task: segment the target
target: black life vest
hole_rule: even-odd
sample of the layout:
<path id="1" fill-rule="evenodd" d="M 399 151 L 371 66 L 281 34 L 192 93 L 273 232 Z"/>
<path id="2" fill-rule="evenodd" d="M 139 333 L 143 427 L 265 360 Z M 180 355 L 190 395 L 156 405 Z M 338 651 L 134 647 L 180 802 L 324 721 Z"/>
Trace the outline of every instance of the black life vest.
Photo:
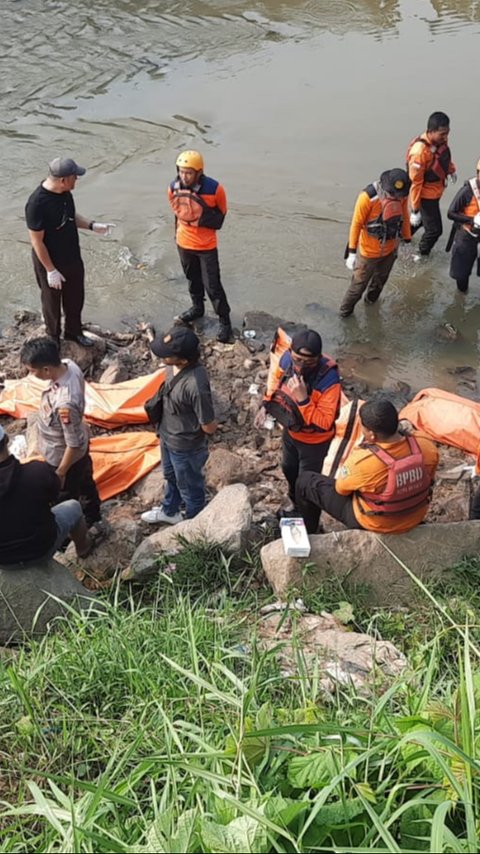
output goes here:
<path id="1" fill-rule="evenodd" d="M 202 180 L 191 188 L 183 188 L 179 179 L 173 183 L 173 195 L 171 199 L 171 205 L 177 219 L 184 224 L 196 227 L 203 227 L 218 230 L 222 227 L 225 217 L 221 210 L 216 206 L 210 206 L 202 199 Z"/>
<path id="2" fill-rule="evenodd" d="M 366 228 L 368 234 L 375 237 L 383 243 L 387 240 L 396 239 L 400 238 L 403 222 L 403 209 L 401 201 L 397 199 L 393 199 L 379 194 L 377 181 L 368 185 L 364 190 L 372 201 L 378 198 L 381 203 L 382 209 L 380 215 L 367 223 Z"/>
<path id="3" fill-rule="evenodd" d="M 283 426 L 294 432 L 308 432 L 323 431 L 314 425 L 306 425 L 296 401 L 286 387 L 287 382 L 293 374 L 291 367 L 286 370 L 281 379 L 278 387 L 273 393 L 270 399 L 264 402 L 264 406 L 267 412 Z M 339 382 L 338 365 L 331 357 L 324 355 L 321 359 L 318 370 L 313 379 L 313 383 L 307 381 L 307 390 L 311 393 L 310 385 L 314 386 L 315 390 L 322 392 L 327 390 L 331 386 Z"/>

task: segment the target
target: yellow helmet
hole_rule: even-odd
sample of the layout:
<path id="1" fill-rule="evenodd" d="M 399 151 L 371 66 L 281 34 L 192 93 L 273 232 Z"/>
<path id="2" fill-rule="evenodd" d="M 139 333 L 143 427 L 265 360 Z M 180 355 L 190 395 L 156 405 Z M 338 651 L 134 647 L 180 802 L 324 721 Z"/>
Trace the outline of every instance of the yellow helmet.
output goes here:
<path id="1" fill-rule="evenodd" d="M 194 150 L 187 150 L 182 152 L 181 152 L 177 158 L 176 163 L 177 168 L 192 169 L 196 171 L 203 171 L 204 167 L 204 163 L 202 155 L 198 152 Z"/>

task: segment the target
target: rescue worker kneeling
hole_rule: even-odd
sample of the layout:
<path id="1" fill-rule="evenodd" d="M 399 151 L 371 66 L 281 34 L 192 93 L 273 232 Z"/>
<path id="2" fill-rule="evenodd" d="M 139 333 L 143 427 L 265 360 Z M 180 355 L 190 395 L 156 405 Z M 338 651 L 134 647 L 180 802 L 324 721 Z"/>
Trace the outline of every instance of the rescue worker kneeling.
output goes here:
<path id="1" fill-rule="evenodd" d="M 365 302 L 370 305 L 377 301 L 387 281 L 397 256 L 398 247 L 401 239 L 406 243 L 411 242 L 411 230 L 408 212 L 408 197 L 410 181 L 406 172 L 402 169 L 392 169 L 382 173 L 379 180 L 368 185 L 359 195 L 356 202 L 350 228 L 348 244 L 345 255 L 347 268 L 352 272 L 351 283 L 343 299 L 340 309 L 341 318 L 352 314 L 355 306 L 365 292 Z"/>
<path id="2" fill-rule="evenodd" d="M 379 533 L 403 533 L 413 528 L 423 520 L 427 512 L 434 476 L 438 462 L 438 453 L 432 441 L 421 435 L 403 436 L 399 431 L 398 415 L 392 403 L 384 398 L 364 403 L 359 412 L 364 438 L 363 443 L 352 451 L 335 479 L 310 472 L 301 473 L 297 481 L 296 504 L 299 513 L 303 516 L 308 533 L 312 534 L 317 531 L 321 511 L 323 510 L 349 528 L 363 529 Z"/>

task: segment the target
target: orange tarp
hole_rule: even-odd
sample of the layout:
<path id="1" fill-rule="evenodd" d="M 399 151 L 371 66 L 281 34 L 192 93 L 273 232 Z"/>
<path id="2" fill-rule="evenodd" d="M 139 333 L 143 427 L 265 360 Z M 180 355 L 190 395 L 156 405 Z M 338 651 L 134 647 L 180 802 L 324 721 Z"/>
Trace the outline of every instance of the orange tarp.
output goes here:
<path id="1" fill-rule="evenodd" d="M 94 477 L 102 502 L 129 488 L 160 463 L 160 449 L 158 437 L 152 431 L 140 431 L 142 432 L 116 433 L 115 435 L 96 437 L 90 441 L 90 452 L 93 462 Z"/>
<path id="2" fill-rule="evenodd" d="M 480 444 L 480 403 L 459 396 L 437 388 L 428 388 L 419 392 L 410 403 L 405 406 L 400 414 L 400 418 L 406 418 L 412 422 L 417 429 L 422 431 L 436 442 L 452 446 L 477 456 Z"/>
<path id="3" fill-rule="evenodd" d="M 86 397 L 85 420 L 102 427 L 113 428 L 130 424 L 140 424 L 148 422 L 144 407 L 145 401 L 155 393 L 165 379 L 165 367 L 153 373 L 116 384 L 86 383 Z M 47 384 L 29 375 L 21 380 L 6 380 L 4 389 L 0 394 L 0 413 L 14 417 L 25 417 L 39 408 L 41 394 Z"/>

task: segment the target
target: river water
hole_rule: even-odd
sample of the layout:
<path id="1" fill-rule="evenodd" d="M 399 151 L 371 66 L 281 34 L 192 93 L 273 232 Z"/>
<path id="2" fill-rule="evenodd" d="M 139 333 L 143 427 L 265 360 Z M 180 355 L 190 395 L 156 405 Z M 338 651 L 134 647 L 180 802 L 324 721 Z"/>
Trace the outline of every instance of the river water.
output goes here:
<path id="1" fill-rule="evenodd" d="M 468 297 L 459 297 L 448 275 L 448 255 L 443 251 L 449 228 L 426 266 L 398 265 L 379 304 L 367 310 L 361 303 L 347 322 L 338 319 L 338 306 L 349 279 L 342 260 L 352 208 L 358 191 L 387 168 L 403 165 L 408 140 L 424 129 L 428 113 L 440 109 L 451 115 L 451 145 L 461 181 L 469 177 L 480 154 L 473 59 L 477 53 L 480 30 L 480 0 L 249 0 L 68 0 L 0 0 L 2 28 L 0 123 L 0 293 L 4 322 L 20 307 L 38 308 L 38 291 L 33 276 L 23 213 L 25 199 L 46 174 L 46 163 L 57 154 L 70 155 L 89 170 L 74 192 L 79 213 L 117 223 L 113 238 L 104 239 L 82 232 L 83 254 L 88 274 L 84 318 L 117 328 L 125 319 L 147 318 L 164 328 L 189 302 L 173 240 L 173 224 L 164 193 L 180 149 L 199 148 L 205 155 L 207 172 L 226 186 L 230 211 L 219 239 L 222 276 L 238 325 L 246 309 L 260 309 L 310 325 L 322 332 L 328 352 L 357 354 L 357 365 L 381 386 L 402 379 L 417 389 L 431 385 L 455 388 L 452 368 L 468 365 L 478 370 L 477 331 L 480 324 L 480 283 L 474 276 Z M 449 186 L 443 200 L 444 213 L 455 191 Z M 444 324 L 452 324 L 459 334 L 451 338 Z"/>

